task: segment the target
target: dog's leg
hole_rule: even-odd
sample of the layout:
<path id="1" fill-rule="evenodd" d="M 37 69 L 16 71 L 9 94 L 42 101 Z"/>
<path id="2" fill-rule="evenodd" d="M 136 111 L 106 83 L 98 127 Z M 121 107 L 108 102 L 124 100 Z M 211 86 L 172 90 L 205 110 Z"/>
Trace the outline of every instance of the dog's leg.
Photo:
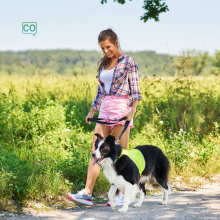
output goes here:
<path id="1" fill-rule="evenodd" d="M 163 199 L 161 204 L 164 205 L 166 205 L 168 201 L 168 192 L 170 191 L 170 187 L 168 183 L 167 182 L 168 188 L 168 190 L 164 188 L 163 187 L 164 192 Z"/>
<path id="2" fill-rule="evenodd" d="M 126 182 L 125 187 L 125 191 L 124 198 L 123 207 L 117 211 L 122 213 L 127 211 L 128 210 L 128 206 L 130 202 L 132 202 L 135 198 L 135 196 L 137 192 L 137 186 L 136 184 L 132 185 L 131 183 Z"/>
<path id="3" fill-rule="evenodd" d="M 144 199 L 145 194 L 141 188 L 140 193 L 140 197 L 137 203 L 134 204 L 133 207 L 136 208 L 140 207 Z"/>
<path id="4" fill-rule="evenodd" d="M 114 185 L 112 185 L 108 193 L 108 197 L 110 202 L 111 208 L 114 210 L 116 207 L 115 200 L 114 199 L 116 195 L 117 187 Z"/>

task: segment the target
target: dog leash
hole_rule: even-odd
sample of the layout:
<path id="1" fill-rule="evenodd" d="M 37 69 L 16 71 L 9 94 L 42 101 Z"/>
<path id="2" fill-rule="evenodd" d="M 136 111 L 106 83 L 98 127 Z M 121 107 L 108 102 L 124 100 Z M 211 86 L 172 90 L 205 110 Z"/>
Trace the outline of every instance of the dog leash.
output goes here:
<path id="1" fill-rule="evenodd" d="M 88 121 L 94 122 L 102 124 L 114 124 L 116 123 L 127 119 L 127 117 L 123 117 L 119 119 L 110 119 L 111 122 L 112 121 L 117 121 L 112 123 L 108 122 L 104 122 L 101 120 L 109 120 L 109 119 L 98 118 L 98 116 L 93 116 L 93 118 L 88 118 Z M 124 132 L 125 132 L 129 125 L 130 121 L 126 121 L 123 127 L 123 129 L 120 134 L 116 142 L 118 143 L 122 136 Z"/>

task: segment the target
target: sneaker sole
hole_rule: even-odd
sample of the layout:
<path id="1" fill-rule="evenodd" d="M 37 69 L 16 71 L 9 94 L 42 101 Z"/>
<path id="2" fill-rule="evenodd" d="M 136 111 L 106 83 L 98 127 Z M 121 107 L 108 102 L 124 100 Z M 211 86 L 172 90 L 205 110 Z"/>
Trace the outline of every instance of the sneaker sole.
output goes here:
<path id="1" fill-rule="evenodd" d="M 85 205 L 89 205 L 92 206 L 93 204 L 93 202 L 88 200 L 86 200 L 76 199 L 71 197 L 67 194 L 66 196 L 68 200 L 69 199 L 71 201 Z"/>
<path id="2" fill-rule="evenodd" d="M 119 203 L 121 204 L 116 204 L 116 206 L 123 206 L 123 203 Z M 111 206 L 109 201 L 108 203 L 107 201 L 107 206 Z"/>

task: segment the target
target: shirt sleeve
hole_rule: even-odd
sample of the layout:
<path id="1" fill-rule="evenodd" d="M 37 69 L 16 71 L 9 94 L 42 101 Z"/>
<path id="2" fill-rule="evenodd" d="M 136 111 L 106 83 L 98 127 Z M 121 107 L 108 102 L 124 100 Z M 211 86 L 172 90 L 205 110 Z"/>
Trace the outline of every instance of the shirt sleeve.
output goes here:
<path id="1" fill-rule="evenodd" d="M 128 72 L 128 77 L 130 88 L 130 93 L 132 98 L 132 102 L 134 102 L 136 99 L 141 100 L 142 98 L 141 94 L 140 93 L 139 85 L 138 72 L 138 67 L 136 61 L 135 62 L 134 58 L 130 64 L 130 68 Z"/>
<path id="2" fill-rule="evenodd" d="M 99 111 L 101 106 L 102 98 L 100 86 L 98 84 L 98 91 L 94 100 L 93 101 L 92 106 L 94 109 Z"/>

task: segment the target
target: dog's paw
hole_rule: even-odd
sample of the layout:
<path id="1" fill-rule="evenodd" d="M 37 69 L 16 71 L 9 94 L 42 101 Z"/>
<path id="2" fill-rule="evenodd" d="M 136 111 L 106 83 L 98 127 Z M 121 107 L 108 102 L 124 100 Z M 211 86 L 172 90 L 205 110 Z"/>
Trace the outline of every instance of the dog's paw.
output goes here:
<path id="1" fill-rule="evenodd" d="M 117 211 L 120 213 L 123 213 L 127 211 L 129 209 L 127 208 L 123 208 L 123 207 Z"/>
<path id="2" fill-rule="evenodd" d="M 111 202 L 109 202 L 112 209 L 115 210 L 116 208 L 116 204 L 114 200 Z"/>
<path id="3" fill-rule="evenodd" d="M 167 201 L 162 201 L 161 205 L 162 204 L 163 205 L 167 205 Z"/>
<path id="4" fill-rule="evenodd" d="M 114 206 L 111 206 L 112 210 L 115 210 L 116 208 L 116 206 L 112 207 Z"/>
<path id="5" fill-rule="evenodd" d="M 112 210 L 115 210 L 116 209 L 116 205 L 111 205 Z"/>
<path id="6" fill-rule="evenodd" d="M 142 204 L 136 203 L 132 206 L 135 208 L 139 208 L 141 205 Z"/>

